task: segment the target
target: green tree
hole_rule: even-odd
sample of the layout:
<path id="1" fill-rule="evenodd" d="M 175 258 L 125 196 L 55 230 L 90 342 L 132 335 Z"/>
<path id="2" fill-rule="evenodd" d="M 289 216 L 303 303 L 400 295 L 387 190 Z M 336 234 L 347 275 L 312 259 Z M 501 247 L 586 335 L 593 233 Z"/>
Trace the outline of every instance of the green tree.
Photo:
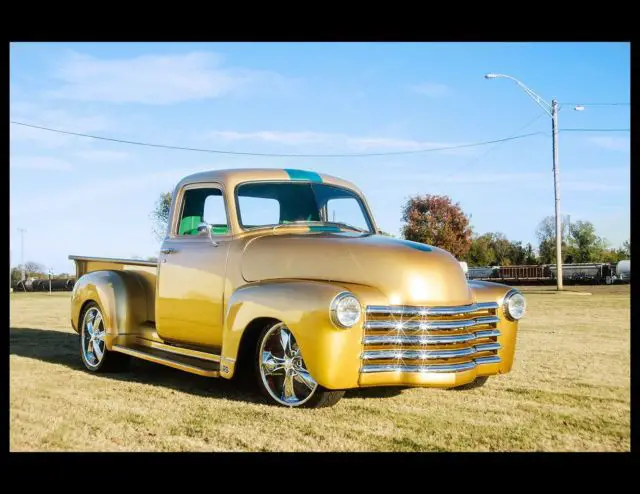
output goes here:
<path id="1" fill-rule="evenodd" d="M 631 251 L 630 246 L 630 241 L 628 240 L 624 242 L 623 242 L 622 246 L 617 250 L 617 255 L 618 253 L 619 260 L 630 260 Z"/>
<path id="2" fill-rule="evenodd" d="M 165 237 L 167 229 L 172 198 L 172 192 L 164 192 L 166 193 L 161 193 L 151 213 L 153 233 L 156 238 L 159 242 Z"/>
<path id="3" fill-rule="evenodd" d="M 458 202 L 454 204 L 448 196 L 428 195 L 417 195 L 409 198 L 402 211 L 402 218 L 405 223 L 402 229 L 403 237 L 408 240 L 429 244 L 446 250 L 459 259 L 464 258 L 469 251 L 471 244 L 472 231 L 469 224 L 469 218 L 465 215 Z"/>
<path id="4" fill-rule="evenodd" d="M 597 235 L 594 225 L 590 222 L 586 221 L 578 221 L 570 225 L 570 236 L 569 243 L 570 247 L 569 251 L 573 262 L 578 263 L 599 262 L 603 257 L 603 253 L 606 249 L 606 241 Z"/>
<path id="5" fill-rule="evenodd" d="M 12 285 L 16 283 L 21 280 L 22 273 L 20 268 L 21 267 L 17 266 L 10 269 L 10 277 Z"/>
<path id="6" fill-rule="evenodd" d="M 534 251 L 533 247 L 529 242 L 525 248 L 525 257 L 524 264 L 529 265 L 534 265 L 539 263 L 539 259 L 538 258 Z"/>
<path id="7" fill-rule="evenodd" d="M 506 266 L 514 264 L 511 257 L 513 253 L 513 246 L 509 241 L 504 234 L 498 232 L 492 234 L 492 246 L 495 253 L 495 261 L 496 265 L 502 266 Z"/>
<path id="8" fill-rule="evenodd" d="M 539 259 L 542 264 L 556 264 L 556 225 L 554 216 L 546 216 L 539 224 L 537 228 L 536 233 L 539 243 Z M 561 236 L 561 252 L 564 263 L 567 252 L 568 217 L 562 217 Z"/>
<path id="9" fill-rule="evenodd" d="M 521 265 L 526 264 L 527 250 L 523 245 L 521 241 L 515 241 L 509 243 L 509 262 L 513 265 Z"/>
<path id="10" fill-rule="evenodd" d="M 492 244 L 492 233 L 487 233 L 482 235 L 473 237 L 469 251 L 466 257 L 469 266 L 472 267 L 488 266 L 495 261 L 495 253 Z"/>

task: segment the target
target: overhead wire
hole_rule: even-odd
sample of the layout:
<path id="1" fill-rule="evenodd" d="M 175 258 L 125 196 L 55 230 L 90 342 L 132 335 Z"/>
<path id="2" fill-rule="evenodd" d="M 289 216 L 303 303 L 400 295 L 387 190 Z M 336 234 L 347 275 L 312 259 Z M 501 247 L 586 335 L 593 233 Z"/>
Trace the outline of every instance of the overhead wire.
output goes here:
<path id="1" fill-rule="evenodd" d="M 483 153 L 475 157 L 468 162 L 464 164 L 456 169 L 454 169 L 452 173 L 458 173 L 469 166 L 473 164 L 482 158 L 486 157 L 490 153 L 506 141 L 496 143 L 489 148 Z M 516 135 L 532 125 L 536 122 L 542 117 L 546 115 L 546 111 L 543 111 L 538 114 L 535 117 L 519 128 L 509 137 Z M 536 134 L 547 134 L 544 132 L 539 132 Z"/>
<path id="2" fill-rule="evenodd" d="M 504 138 L 449 146 L 445 146 L 415 150 L 366 153 L 320 154 L 263 153 L 187 147 L 122 139 L 77 132 L 31 124 L 10 120 L 11 124 L 62 134 L 132 145 L 166 149 L 228 155 L 238 155 L 264 157 L 313 158 L 348 158 L 365 157 L 410 155 L 476 147 L 493 144 L 495 145 L 469 163 L 470 164 L 485 156 L 499 145 L 505 142 L 541 135 L 548 134 L 540 131 L 524 134 L 517 134 L 531 125 L 546 113 L 542 112 L 511 135 Z M 631 129 L 615 129 L 572 128 L 568 129 L 560 129 L 560 132 L 625 132 Z"/>
<path id="3" fill-rule="evenodd" d="M 16 121 L 10 121 L 11 124 L 67 135 L 70 135 L 126 144 L 158 148 L 218 154 L 272 157 L 309 158 L 340 158 L 386 156 L 419 154 L 424 153 L 458 149 L 475 147 L 526 138 L 541 134 L 543 132 L 536 132 L 519 135 L 513 135 L 509 137 L 498 139 L 458 145 L 403 151 L 371 153 L 329 154 L 300 154 L 278 153 L 265 153 L 234 151 L 214 149 L 199 148 L 195 148 L 121 139 L 76 132 L 30 124 Z"/>

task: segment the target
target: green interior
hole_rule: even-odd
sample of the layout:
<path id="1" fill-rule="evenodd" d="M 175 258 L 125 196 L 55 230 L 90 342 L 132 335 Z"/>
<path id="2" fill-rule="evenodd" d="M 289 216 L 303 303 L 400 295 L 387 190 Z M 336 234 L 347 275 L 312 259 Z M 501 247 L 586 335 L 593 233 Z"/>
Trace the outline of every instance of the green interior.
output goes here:
<path id="1" fill-rule="evenodd" d="M 189 216 L 183 218 L 180 223 L 178 233 L 180 235 L 198 235 L 199 233 L 197 227 L 202 222 L 202 218 L 199 216 Z M 228 234 L 228 227 L 225 225 L 211 225 L 211 231 L 212 235 L 224 235 Z"/>

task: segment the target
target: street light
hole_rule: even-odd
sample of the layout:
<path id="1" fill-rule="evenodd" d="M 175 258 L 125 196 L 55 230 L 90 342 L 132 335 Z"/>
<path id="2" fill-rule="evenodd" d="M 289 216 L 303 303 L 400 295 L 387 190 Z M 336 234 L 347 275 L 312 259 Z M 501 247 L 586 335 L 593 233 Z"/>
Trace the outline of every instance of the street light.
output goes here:
<path id="1" fill-rule="evenodd" d="M 557 277 L 557 290 L 563 290 L 562 264 L 561 243 L 561 230 L 560 203 L 559 176 L 558 141 L 558 102 L 554 98 L 550 104 L 519 80 L 511 76 L 503 74 L 488 73 L 484 76 L 486 79 L 505 78 L 512 80 L 544 110 L 552 119 L 552 133 L 553 139 L 552 143 L 554 182 L 555 204 L 556 236 L 556 255 Z"/>

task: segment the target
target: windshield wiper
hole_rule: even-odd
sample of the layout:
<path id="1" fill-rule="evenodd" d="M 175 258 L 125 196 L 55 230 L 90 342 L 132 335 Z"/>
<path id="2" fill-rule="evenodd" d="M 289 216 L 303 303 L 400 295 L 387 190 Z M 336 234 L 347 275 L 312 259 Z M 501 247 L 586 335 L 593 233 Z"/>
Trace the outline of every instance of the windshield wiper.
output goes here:
<path id="1" fill-rule="evenodd" d="M 323 223 L 336 225 L 362 233 L 370 233 L 367 231 L 359 228 L 346 223 L 341 222 L 327 221 L 322 221 L 318 223 Z"/>
<path id="2" fill-rule="evenodd" d="M 280 227 L 290 225 L 313 224 L 328 224 L 335 225 L 362 233 L 369 233 L 366 231 L 346 223 L 329 221 L 307 220 L 296 220 L 298 221 L 293 221 L 276 225 L 273 228 L 273 230 Z"/>

